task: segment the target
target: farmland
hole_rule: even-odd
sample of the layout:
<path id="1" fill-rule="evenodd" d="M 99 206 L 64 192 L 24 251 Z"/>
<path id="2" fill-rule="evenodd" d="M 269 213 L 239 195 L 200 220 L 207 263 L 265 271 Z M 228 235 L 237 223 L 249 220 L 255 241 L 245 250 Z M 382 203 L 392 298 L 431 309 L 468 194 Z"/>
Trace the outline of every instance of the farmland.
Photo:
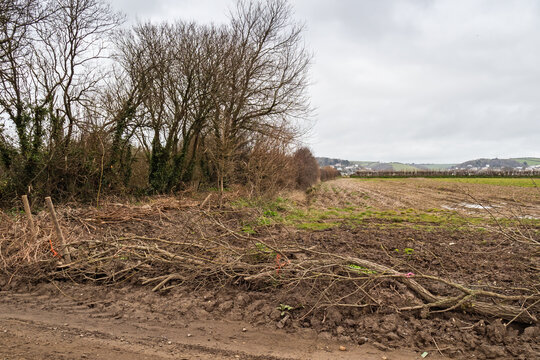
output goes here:
<path id="1" fill-rule="evenodd" d="M 441 180 L 450 181 L 466 184 L 483 184 L 501 186 L 507 186 L 530 187 L 537 187 L 539 182 L 540 182 L 540 178 L 482 178 L 475 177 L 471 178 L 445 178 Z"/>
<path id="2" fill-rule="evenodd" d="M 396 358 L 413 360 L 426 351 L 430 358 L 536 358 L 539 353 L 540 211 L 540 189 L 529 185 L 530 179 L 485 179 L 461 181 L 444 179 L 352 179 L 344 178 L 318 184 L 306 192 L 288 192 L 271 199 L 246 198 L 240 189 L 226 192 L 224 206 L 219 207 L 216 193 L 186 193 L 176 197 L 152 197 L 134 203 L 107 201 L 99 208 L 80 205 L 60 206 L 57 211 L 73 260 L 69 265 L 51 255 L 51 245 L 59 250 L 46 212 L 37 212 L 35 218 L 39 233 L 34 237 L 28 231 L 24 214 L 3 213 L 0 228 L 1 277 L 0 355 L 21 353 L 31 337 L 34 357 L 70 353 L 72 357 L 105 357 L 112 352 L 119 358 L 177 358 L 182 353 L 186 358 L 263 359 Z"/>

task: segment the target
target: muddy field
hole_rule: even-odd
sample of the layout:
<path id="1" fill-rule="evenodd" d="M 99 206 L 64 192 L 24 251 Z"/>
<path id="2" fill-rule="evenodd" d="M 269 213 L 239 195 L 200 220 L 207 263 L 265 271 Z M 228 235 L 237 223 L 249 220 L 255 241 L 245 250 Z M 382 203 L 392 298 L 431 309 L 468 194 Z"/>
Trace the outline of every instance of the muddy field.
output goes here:
<path id="1" fill-rule="evenodd" d="M 455 210 L 462 214 L 469 215 L 508 217 L 528 217 L 540 219 L 540 188 L 535 186 L 540 183 L 540 179 L 509 179 L 494 179 L 483 184 L 482 179 L 478 179 L 479 183 L 465 179 L 412 178 L 402 179 L 340 179 L 322 185 L 323 191 L 327 196 L 319 196 L 316 204 L 324 207 L 345 206 L 349 203 L 366 207 L 373 207 L 377 209 L 402 209 L 411 208 L 423 210 L 434 209 Z M 498 181 L 502 185 L 494 185 Z M 508 184 L 514 184 L 520 186 L 512 186 Z"/>
<path id="2" fill-rule="evenodd" d="M 24 215 L 2 214 L 0 229 L 0 290 L 0 354 L 4 358 L 111 358 L 145 358 L 344 359 L 415 359 L 426 353 L 426 358 L 531 359 L 540 358 L 540 251 L 540 191 L 537 187 L 453 182 L 436 179 L 414 179 L 382 180 L 340 179 L 322 184 L 307 193 L 285 194 L 277 199 L 255 202 L 244 199 L 240 193 L 230 192 L 225 207 L 218 208 L 215 194 L 205 203 L 206 194 L 186 194 L 173 198 L 155 198 L 131 204 L 109 201 L 99 208 L 70 205 L 57 209 L 73 260 L 70 264 L 52 256 L 51 247 L 61 252 L 46 212 L 35 214 L 40 230 L 35 238 L 28 230 Z"/>

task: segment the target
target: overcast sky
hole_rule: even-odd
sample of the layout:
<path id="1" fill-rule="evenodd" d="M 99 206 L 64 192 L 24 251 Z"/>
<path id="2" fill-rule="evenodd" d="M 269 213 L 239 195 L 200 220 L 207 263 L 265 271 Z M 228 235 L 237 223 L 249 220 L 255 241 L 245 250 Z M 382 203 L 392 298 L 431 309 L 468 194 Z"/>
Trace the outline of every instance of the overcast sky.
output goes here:
<path id="1" fill-rule="evenodd" d="M 369 160 L 415 162 L 460 162 L 481 157 L 495 157 L 540 156 L 540 0 L 291 0 L 297 20 L 306 24 L 305 42 L 314 55 L 311 92 L 315 110 L 311 135 L 305 140 L 316 155 L 354 160 Z M 235 0 L 113 0 L 113 6 L 127 14 L 129 20 L 194 20 L 202 22 L 226 22 L 228 9 Z"/>

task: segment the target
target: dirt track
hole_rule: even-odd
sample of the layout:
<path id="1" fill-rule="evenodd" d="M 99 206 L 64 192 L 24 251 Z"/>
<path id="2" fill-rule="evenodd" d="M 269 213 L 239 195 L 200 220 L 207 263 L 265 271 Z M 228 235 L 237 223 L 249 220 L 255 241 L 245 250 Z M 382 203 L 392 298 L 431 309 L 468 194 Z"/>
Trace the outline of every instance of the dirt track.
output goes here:
<path id="1" fill-rule="evenodd" d="M 190 317 L 166 315 L 158 311 L 147 315 L 150 319 L 142 321 L 140 307 L 145 306 L 133 301 L 131 295 L 128 302 L 119 295 L 114 300 L 121 307 L 114 307 L 114 311 L 102 311 L 98 304 L 104 302 L 94 295 L 97 289 L 87 286 L 71 287 L 63 285 L 63 295 L 56 295 L 51 285 L 42 285 L 33 291 L 19 294 L 3 292 L 0 302 L 0 358 L 5 359 L 240 359 L 351 359 L 380 360 L 384 354 L 390 359 L 418 359 L 418 354 L 411 351 L 395 351 L 384 353 L 366 344 L 361 346 L 318 338 L 315 332 L 307 330 L 293 335 L 286 332 L 262 328 L 255 328 L 246 322 L 236 321 L 217 321 L 209 319 L 194 320 Z M 155 296 L 156 308 L 160 300 L 160 296 Z M 339 346 L 347 346 L 347 351 L 340 351 Z M 149 297 L 141 292 L 140 296 Z M 78 302 L 77 297 L 85 300 Z"/>

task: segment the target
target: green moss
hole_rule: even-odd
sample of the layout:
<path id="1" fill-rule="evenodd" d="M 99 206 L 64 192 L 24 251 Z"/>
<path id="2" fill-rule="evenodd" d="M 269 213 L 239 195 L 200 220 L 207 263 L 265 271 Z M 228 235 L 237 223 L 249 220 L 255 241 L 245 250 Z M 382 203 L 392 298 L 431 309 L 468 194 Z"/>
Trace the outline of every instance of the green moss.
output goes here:
<path id="1" fill-rule="evenodd" d="M 377 271 L 369 269 L 365 267 L 360 266 L 355 264 L 349 264 L 348 267 L 352 270 L 359 273 L 368 275 L 371 274 L 377 274 Z"/>
<path id="2" fill-rule="evenodd" d="M 273 224 L 273 220 L 270 218 L 263 216 L 262 216 L 257 219 L 257 225 L 260 226 L 267 226 Z"/>
<path id="3" fill-rule="evenodd" d="M 255 234 L 256 232 L 253 227 L 253 226 L 250 225 L 249 224 L 245 225 L 241 228 L 241 231 L 247 234 Z"/>
<path id="4" fill-rule="evenodd" d="M 401 227 L 405 226 L 430 231 L 443 227 L 447 229 L 462 229 L 468 226 L 493 225 L 494 221 L 489 219 L 470 217 L 464 217 L 453 211 L 437 209 L 429 209 L 429 211 L 423 211 L 411 209 L 377 211 L 347 208 L 339 209 L 335 207 L 330 210 L 323 210 L 315 209 L 301 210 L 297 209 L 285 215 L 284 219 L 284 223 L 305 229 L 317 229 L 320 227 L 327 228 L 328 226 L 319 224 L 331 224 L 330 226 L 334 226 L 337 224 L 342 224 L 353 227 L 360 226 L 395 227 Z M 509 220 L 504 220 L 509 225 L 515 224 L 515 221 Z"/>
<path id="5" fill-rule="evenodd" d="M 238 198 L 230 203 L 231 206 L 235 208 L 249 208 L 256 207 L 257 205 L 257 201 L 252 199 L 240 198 Z"/>
<path id="6" fill-rule="evenodd" d="M 278 198 L 272 201 L 266 201 L 239 199 L 232 205 L 236 207 L 252 207 L 260 210 L 261 215 L 249 223 L 245 223 L 240 230 L 247 234 L 257 234 L 257 228 L 279 224 L 295 227 L 302 230 L 315 231 L 324 230 L 342 225 L 353 228 L 358 227 L 373 227 L 381 229 L 390 229 L 406 227 L 429 232 L 437 231 L 441 229 L 463 231 L 463 230 L 485 232 L 488 228 L 496 226 L 525 226 L 532 227 L 534 232 L 540 225 L 540 220 L 534 219 L 489 219 L 480 217 L 466 216 L 452 210 L 433 208 L 422 210 L 410 208 L 391 210 L 375 210 L 370 207 L 350 206 L 325 208 L 300 208 L 292 201 L 282 198 Z"/>

